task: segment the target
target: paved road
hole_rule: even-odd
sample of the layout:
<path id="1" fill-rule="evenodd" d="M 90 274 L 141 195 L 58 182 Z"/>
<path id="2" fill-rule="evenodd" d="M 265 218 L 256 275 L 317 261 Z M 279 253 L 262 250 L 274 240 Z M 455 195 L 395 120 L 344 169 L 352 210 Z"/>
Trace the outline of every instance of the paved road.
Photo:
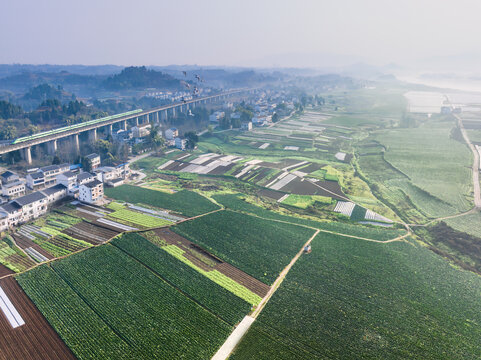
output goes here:
<path id="1" fill-rule="evenodd" d="M 223 360 L 227 359 L 236 346 L 255 320 L 255 319 L 249 316 L 245 316 L 241 322 L 231 334 L 226 341 L 212 358 L 211 360 Z"/>
<path id="2" fill-rule="evenodd" d="M 479 154 L 477 150 L 471 142 L 464 127 L 462 120 L 458 115 L 454 115 L 458 122 L 459 127 L 463 137 L 465 141 L 473 152 L 473 156 L 474 160 L 473 159 L 472 173 L 474 192 L 474 203 L 476 208 L 481 209 L 481 194 L 479 178 L 479 167 L 480 161 Z"/>

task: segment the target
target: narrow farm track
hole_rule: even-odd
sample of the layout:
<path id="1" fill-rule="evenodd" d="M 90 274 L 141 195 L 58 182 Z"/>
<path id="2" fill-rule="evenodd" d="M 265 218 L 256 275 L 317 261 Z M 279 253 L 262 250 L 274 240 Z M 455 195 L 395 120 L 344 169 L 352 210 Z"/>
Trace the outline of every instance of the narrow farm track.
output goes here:
<path id="1" fill-rule="evenodd" d="M 316 231 L 307 241 L 286 267 L 281 272 L 272 285 L 269 291 L 252 313 L 244 318 L 244 319 L 228 338 L 218 351 L 212 358 L 212 360 L 226 360 L 241 340 L 243 336 L 248 330 L 275 292 L 279 287 L 292 267 L 304 252 L 304 248 L 310 244 L 315 237 L 319 234 L 320 230 L 316 228 Z"/>
<path id="2" fill-rule="evenodd" d="M 433 219 L 428 222 L 424 224 L 406 224 L 407 226 L 412 227 L 425 227 L 433 223 L 449 219 L 460 217 L 478 212 L 481 210 L 475 207 L 465 212 L 457 214 L 439 218 Z"/>
<path id="3" fill-rule="evenodd" d="M 381 243 L 388 243 L 396 241 L 402 241 L 403 239 L 411 234 L 409 230 L 407 234 L 399 236 L 395 238 L 387 240 L 379 240 L 367 238 L 331 231 L 329 230 L 319 229 L 306 225 L 291 222 L 283 220 L 274 219 L 266 218 L 253 214 L 249 213 L 244 213 L 245 214 L 265 220 L 294 225 L 311 229 L 319 232 L 328 233 L 340 236 L 368 241 L 372 242 Z M 234 212 L 243 213 L 242 211 L 229 210 Z"/>

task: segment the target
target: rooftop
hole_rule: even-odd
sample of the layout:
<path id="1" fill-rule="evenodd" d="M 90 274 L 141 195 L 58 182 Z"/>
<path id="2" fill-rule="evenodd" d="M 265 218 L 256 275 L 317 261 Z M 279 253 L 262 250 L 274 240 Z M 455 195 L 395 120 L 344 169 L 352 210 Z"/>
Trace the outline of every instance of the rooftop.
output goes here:
<path id="1" fill-rule="evenodd" d="M 59 165 L 49 165 L 47 166 L 42 167 L 38 170 L 44 172 L 55 170 L 58 170 L 59 169 Z"/>
<path id="2" fill-rule="evenodd" d="M 62 184 L 58 184 L 43 190 L 41 192 L 47 196 L 60 192 L 65 190 L 67 188 Z"/>
<path id="3" fill-rule="evenodd" d="M 15 186 L 19 186 L 24 184 L 24 182 L 20 180 L 17 180 L 3 184 L 3 187 L 6 188 L 10 188 Z"/>
<path id="4" fill-rule="evenodd" d="M 96 179 L 92 181 L 84 184 L 80 186 L 85 186 L 89 188 L 93 188 L 99 185 L 100 184 L 102 184 L 102 182 Z"/>
<path id="5" fill-rule="evenodd" d="M 34 173 L 29 174 L 26 176 L 30 176 L 33 179 L 37 179 L 44 178 L 44 174 L 41 172 L 36 172 Z"/>
<path id="6" fill-rule="evenodd" d="M 21 209 L 21 205 L 20 207 L 18 204 L 11 202 L 1 205 L 1 208 L 6 212 L 10 214 Z"/>
<path id="7" fill-rule="evenodd" d="M 77 180 L 80 181 L 87 179 L 91 177 L 93 177 L 95 176 L 88 172 L 83 172 L 77 175 Z"/>
<path id="8" fill-rule="evenodd" d="M 37 191 L 24 196 L 22 196 L 12 201 L 14 203 L 16 203 L 21 206 L 24 206 L 40 200 L 45 198 L 47 196 L 43 195 L 40 191 Z"/>
<path id="9" fill-rule="evenodd" d="M 62 174 L 60 175 L 66 176 L 68 178 L 72 178 L 77 176 L 77 174 L 71 171 L 67 171 Z"/>
<path id="10" fill-rule="evenodd" d="M 99 155 L 95 153 L 91 153 L 93 154 L 86 155 L 85 158 L 91 160 L 97 157 L 99 157 Z"/>

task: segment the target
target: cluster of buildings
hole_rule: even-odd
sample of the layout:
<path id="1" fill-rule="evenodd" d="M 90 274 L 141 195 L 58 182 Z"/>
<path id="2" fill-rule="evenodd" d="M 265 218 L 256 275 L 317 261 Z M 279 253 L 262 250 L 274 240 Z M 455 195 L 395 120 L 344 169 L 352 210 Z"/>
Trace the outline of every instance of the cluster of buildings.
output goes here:
<path id="1" fill-rule="evenodd" d="M 121 164 L 117 166 L 100 166 L 100 157 L 96 154 L 91 154 L 86 157 L 90 163 L 90 172 L 82 171 L 79 165 L 62 164 L 58 165 L 51 165 L 29 171 L 25 179 L 20 178 L 18 174 L 11 171 L 6 171 L 0 175 L 2 186 L 3 202 L 0 206 L 0 231 L 4 231 L 13 226 L 30 221 L 46 213 L 49 206 L 67 197 L 76 199 L 89 204 L 98 204 L 102 202 L 104 195 L 104 185 L 115 187 L 123 183 L 130 175 L 130 170 L 128 164 Z"/>

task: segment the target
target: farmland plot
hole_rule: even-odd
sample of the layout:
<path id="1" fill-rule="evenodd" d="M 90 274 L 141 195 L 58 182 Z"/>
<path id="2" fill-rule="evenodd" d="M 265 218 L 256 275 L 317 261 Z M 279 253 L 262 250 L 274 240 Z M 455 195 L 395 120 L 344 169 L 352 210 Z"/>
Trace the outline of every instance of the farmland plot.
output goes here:
<path id="1" fill-rule="evenodd" d="M 171 194 L 130 185 L 123 185 L 115 188 L 107 188 L 105 191 L 107 196 L 116 199 L 136 204 L 144 204 L 181 213 L 186 216 L 194 216 L 212 211 L 218 209 L 218 206 L 202 196 L 196 193 L 190 191 L 184 190 Z"/>
<path id="2" fill-rule="evenodd" d="M 0 311 L 0 360 L 6 360 L 18 359 L 27 360 L 74 360 L 75 357 L 52 328 L 32 302 L 25 294 L 17 283 L 14 278 L 10 277 L 5 279 L 0 280 L 0 285 L 3 290 L 25 323 L 25 324 L 14 329 Z"/>
<path id="3" fill-rule="evenodd" d="M 48 276 L 57 278 L 56 282 L 26 273 L 22 275 L 27 293 L 36 296 L 34 300 L 51 322 L 61 315 L 57 330 L 63 336 L 69 336 L 71 345 L 85 343 L 75 349 L 80 358 L 108 359 L 209 359 L 223 342 L 231 330 L 230 326 L 185 296 L 176 289 L 161 279 L 137 261 L 111 245 L 104 245 L 69 257 L 52 264 L 53 272 L 44 266 L 39 271 L 48 271 Z M 52 296 L 43 289 L 50 285 L 58 296 Z M 100 336 L 90 335 L 93 330 L 107 333 Z M 77 304 L 72 304 L 72 299 L 66 299 L 64 294 L 70 295 Z M 50 306 L 57 306 L 59 312 L 50 310 Z M 84 341 L 92 338 L 92 343 Z M 71 332 L 76 327 L 79 331 Z"/>
<path id="4" fill-rule="evenodd" d="M 481 333 L 481 279 L 472 273 L 455 269 L 444 260 L 427 249 L 413 243 L 398 242 L 383 245 L 323 234 L 319 234 L 312 243 L 312 253 L 301 256 L 257 319 L 256 324 L 248 333 L 231 358 L 236 359 L 306 359 L 329 358 L 336 359 L 359 358 L 404 359 L 478 359 L 481 355 L 479 340 Z"/>
<path id="5" fill-rule="evenodd" d="M 267 284 L 271 284 L 280 272 L 289 262 L 307 240 L 315 232 L 313 230 L 289 224 L 277 223 L 247 215 L 226 211 L 221 211 L 190 221 L 184 222 L 175 226 L 173 231 L 198 244 L 219 258 L 235 266 L 261 281 Z"/>
<path id="6" fill-rule="evenodd" d="M 300 217 L 293 213 L 292 216 L 286 215 L 257 206 L 242 199 L 240 194 L 218 194 L 213 196 L 216 201 L 230 209 L 256 215 L 268 219 L 286 221 L 295 224 L 310 226 L 314 228 L 326 230 L 354 236 L 356 236 L 378 240 L 387 240 L 395 238 L 406 233 L 404 230 L 384 229 L 368 227 L 346 223 L 330 221 L 317 221 Z"/>
<path id="7" fill-rule="evenodd" d="M 113 241 L 113 245 L 119 248 L 137 260 L 144 264 L 161 277 L 191 297 L 197 302 L 219 316 L 232 325 L 238 322 L 247 314 L 250 309 L 250 304 L 241 299 L 192 268 L 136 233 L 128 233 Z"/>

